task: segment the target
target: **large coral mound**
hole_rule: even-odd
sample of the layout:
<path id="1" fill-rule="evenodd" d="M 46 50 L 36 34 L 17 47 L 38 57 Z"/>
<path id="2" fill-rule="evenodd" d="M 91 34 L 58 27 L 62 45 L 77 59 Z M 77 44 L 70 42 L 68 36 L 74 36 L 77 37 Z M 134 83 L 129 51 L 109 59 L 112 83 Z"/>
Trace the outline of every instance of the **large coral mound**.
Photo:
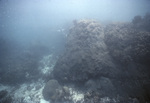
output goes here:
<path id="1" fill-rule="evenodd" d="M 53 72 L 55 77 L 56 78 L 60 80 L 67 81 L 80 82 L 88 80 L 91 78 L 95 78 L 98 76 L 102 75 L 106 75 L 109 71 L 113 70 L 114 66 L 112 62 L 111 63 L 110 58 L 107 51 L 107 48 L 104 42 L 104 29 L 98 22 L 90 20 L 83 20 L 76 22 L 73 28 L 70 29 L 70 33 L 68 36 L 67 41 L 66 50 L 62 57 L 58 61 Z"/>
<path id="2" fill-rule="evenodd" d="M 135 17 L 132 23 L 117 23 L 109 24 L 105 26 L 96 21 L 90 20 L 86 20 L 74 21 L 74 26 L 70 30 L 69 34 L 67 37 L 66 49 L 62 56 L 60 57 L 55 66 L 52 75 L 52 77 L 56 79 L 63 84 L 66 83 L 72 83 L 77 84 L 81 86 L 86 90 L 85 97 L 86 102 L 87 102 L 95 98 L 99 98 L 106 96 L 116 98 L 120 98 L 118 101 L 122 100 L 128 102 L 128 98 L 138 98 L 140 102 L 150 101 L 150 92 L 148 88 L 150 85 L 149 78 L 150 80 L 150 68 L 149 70 L 150 64 L 149 65 L 150 57 L 150 33 L 148 29 L 139 29 L 136 22 Z M 143 21 L 141 26 L 144 27 Z M 101 101 L 97 99 L 97 103 Z"/>

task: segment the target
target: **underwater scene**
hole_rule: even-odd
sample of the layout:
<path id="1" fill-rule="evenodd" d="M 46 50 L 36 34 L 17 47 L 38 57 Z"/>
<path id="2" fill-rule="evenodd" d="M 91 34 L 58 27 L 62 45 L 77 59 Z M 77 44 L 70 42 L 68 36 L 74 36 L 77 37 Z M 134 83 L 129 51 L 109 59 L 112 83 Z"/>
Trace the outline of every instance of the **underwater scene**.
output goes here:
<path id="1" fill-rule="evenodd" d="M 0 0 L 0 103 L 150 103 L 150 0 Z"/>

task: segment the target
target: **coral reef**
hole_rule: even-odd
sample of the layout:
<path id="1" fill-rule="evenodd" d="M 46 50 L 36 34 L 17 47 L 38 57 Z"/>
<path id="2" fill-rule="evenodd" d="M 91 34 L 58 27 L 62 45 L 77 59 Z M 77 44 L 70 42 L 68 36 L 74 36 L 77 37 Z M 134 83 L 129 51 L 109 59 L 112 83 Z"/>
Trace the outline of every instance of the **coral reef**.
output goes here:
<path id="1" fill-rule="evenodd" d="M 106 25 L 107 26 L 102 25 L 96 21 L 91 20 L 87 20 L 73 21 L 75 25 L 71 28 L 67 37 L 66 47 L 65 51 L 62 55 L 58 60 L 51 75 L 51 77 L 57 80 L 62 84 L 67 83 L 69 84 L 72 83 L 77 86 L 83 87 L 83 91 L 85 91 L 85 97 L 84 99 L 86 103 L 97 103 L 102 102 L 106 103 L 102 99 L 106 97 L 110 97 L 109 102 L 116 103 L 123 101 L 129 103 L 149 102 L 150 95 L 149 97 L 150 92 L 147 87 L 150 86 L 149 80 L 150 78 L 149 74 L 150 74 L 149 66 L 150 56 L 150 34 L 148 26 L 150 24 L 148 19 L 149 15 L 147 13 L 143 19 L 139 15 L 133 19 L 132 23 L 114 23 Z M 110 98 L 115 98 L 115 101 Z"/>
<path id="2" fill-rule="evenodd" d="M 135 58 L 137 58 L 141 59 L 143 55 L 143 59 L 147 54 L 148 57 L 149 53 L 149 43 L 150 45 L 149 41 L 150 33 L 145 31 L 138 31 L 132 27 L 132 25 L 128 23 L 124 23 L 122 24 L 111 24 L 107 26 L 106 25 L 105 32 L 105 42 L 107 46 L 108 44 L 108 48 L 110 52 L 111 56 L 113 56 L 115 60 L 116 59 L 124 64 L 126 62 L 131 62 L 133 59 L 135 62 Z"/>
<path id="3" fill-rule="evenodd" d="M 70 33 L 67 38 L 67 41 L 65 53 L 63 55 L 58 61 L 55 66 L 53 71 L 54 77 L 61 81 L 64 81 L 81 82 L 89 80 L 91 78 L 96 78 L 101 75 L 101 76 L 104 75 L 114 76 L 112 75 L 111 74 L 111 70 L 113 70 L 114 66 L 112 62 L 111 63 L 111 59 L 108 54 L 106 44 L 105 46 L 104 39 L 104 29 L 98 22 L 91 20 L 82 20 L 75 23 L 74 27 L 70 29 Z"/>
<path id="4" fill-rule="evenodd" d="M 145 100 L 149 101 L 149 90 L 145 90 L 145 85 L 149 85 L 150 86 L 149 80 L 150 76 L 149 77 L 150 71 L 149 66 L 150 68 L 150 66 L 148 62 L 150 61 L 150 32 L 147 31 L 141 28 L 139 29 L 136 27 L 137 25 L 132 26 L 134 25 L 131 23 L 118 23 L 114 24 L 110 24 L 105 27 L 105 42 L 108 48 L 110 56 L 112 57 L 115 65 L 119 68 L 120 72 L 117 76 L 116 74 L 116 79 L 117 77 L 120 79 L 114 80 L 113 79 L 113 83 L 117 89 L 118 94 L 123 94 L 122 96 L 127 98 L 130 94 L 130 97 L 134 97 L 139 98 L 140 102 L 145 102 Z M 140 20 L 140 17 L 134 17 L 137 19 L 133 22 L 136 22 L 136 20 Z M 147 91 L 148 91 L 148 93 L 144 92 Z"/>
<path id="5" fill-rule="evenodd" d="M 50 102 L 53 103 L 121 103 L 150 103 L 150 63 L 149 65 L 150 57 L 150 14 L 146 14 L 144 17 L 138 16 L 135 17 L 132 22 L 128 23 L 113 23 L 106 25 L 101 24 L 97 21 L 84 19 L 79 21 L 75 20 L 73 21 L 74 25 L 70 30 L 68 35 L 66 36 L 67 40 L 66 43 L 65 50 L 59 59 L 55 56 L 51 54 L 53 52 L 46 46 L 45 46 L 39 42 L 33 44 L 27 48 L 22 47 L 18 47 L 17 43 L 8 39 L 8 40 L 0 36 L 0 49 L 1 53 L 0 58 L 0 83 L 8 85 L 11 85 L 11 89 L 9 88 L 1 88 L 4 86 L 0 84 L 0 103 L 10 103 L 14 100 L 14 103 L 30 103 L 34 102 L 41 103 L 45 102 L 46 103 Z M 57 59 L 58 59 L 56 65 L 55 63 Z"/>
<path id="6" fill-rule="evenodd" d="M 150 13 L 146 13 L 144 17 L 139 16 L 139 15 L 134 17 L 132 21 L 132 22 L 134 26 L 134 28 L 144 31 L 146 31 L 150 32 Z"/>

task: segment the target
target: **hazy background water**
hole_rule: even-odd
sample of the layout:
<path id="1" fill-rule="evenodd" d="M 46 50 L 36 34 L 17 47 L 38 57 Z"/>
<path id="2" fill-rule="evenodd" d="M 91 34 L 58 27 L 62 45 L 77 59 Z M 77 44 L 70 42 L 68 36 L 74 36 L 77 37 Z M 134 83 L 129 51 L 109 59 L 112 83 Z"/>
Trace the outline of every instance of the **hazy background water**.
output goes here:
<path id="1" fill-rule="evenodd" d="M 143 16 L 145 13 L 150 11 L 150 0 L 1 0 L 0 3 L 0 37 L 2 38 L 7 37 L 7 40 L 16 41 L 18 45 L 22 44 L 22 46 L 32 45 L 40 43 L 40 44 L 45 45 L 51 48 L 57 48 L 55 47 L 61 48 L 64 43 L 65 39 L 64 38 L 67 32 L 67 31 L 70 27 L 72 20 L 79 19 L 85 19 L 83 18 L 91 19 L 95 19 L 100 21 L 101 22 L 123 22 L 130 21 L 132 20 L 134 16 L 139 15 Z"/>

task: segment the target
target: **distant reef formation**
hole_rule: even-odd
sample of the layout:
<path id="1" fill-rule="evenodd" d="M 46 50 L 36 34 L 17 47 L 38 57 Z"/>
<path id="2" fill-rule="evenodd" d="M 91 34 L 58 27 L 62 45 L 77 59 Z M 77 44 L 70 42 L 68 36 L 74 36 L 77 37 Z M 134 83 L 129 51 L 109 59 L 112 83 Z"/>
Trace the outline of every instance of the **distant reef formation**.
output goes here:
<path id="1" fill-rule="evenodd" d="M 150 102 L 150 19 L 149 21 L 150 15 L 146 14 L 143 18 L 137 15 L 130 23 L 112 23 L 107 25 L 103 25 L 98 22 L 94 20 L 89 20 L 83 19 L 85 20 L 74 21 L 74 26 L 70 30 L 67 39 L 66 47 L 65 51 L 62 55 L 58 60 L 51 75 L 51 79 L 56 79 L 61 85 L 73 83 L 74 85 L 82 87 L 85 94 L 84 98 L 85 103 L 98 103 L 100 102 L 99 98 L 104 97 L 116 98 L 119 100 L 113 103 L 138 103 Z M 133 101 L 131 102 L 131 98 Z"/>

